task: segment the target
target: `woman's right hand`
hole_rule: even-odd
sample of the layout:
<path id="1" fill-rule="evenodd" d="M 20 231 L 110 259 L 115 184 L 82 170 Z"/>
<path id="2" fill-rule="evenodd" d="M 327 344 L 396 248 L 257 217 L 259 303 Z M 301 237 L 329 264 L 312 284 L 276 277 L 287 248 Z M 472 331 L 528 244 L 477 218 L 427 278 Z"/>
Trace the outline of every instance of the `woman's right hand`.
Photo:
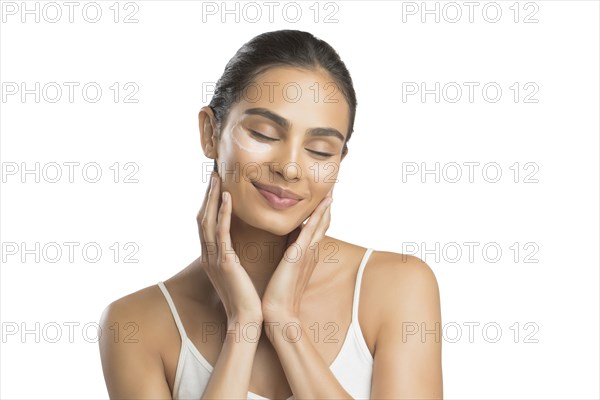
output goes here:
<path id="1" fill-rule="evenodd" d="M 197 218 L 202 251 L 202 266 L 221 300 L 227 316 L 228 323 L 237 322 L 255 322 L 262 324 L 263 319 L 262 312 L 261 300 L 248 274 L 239 261 L 239 257 L 235 253 L 231 242 L 230 229 L 232 209 L 231 195 L 227 191 L 225 199 L 221 194 L 221 180 L 217 172 L 212 172 L 211 181 Z"/>

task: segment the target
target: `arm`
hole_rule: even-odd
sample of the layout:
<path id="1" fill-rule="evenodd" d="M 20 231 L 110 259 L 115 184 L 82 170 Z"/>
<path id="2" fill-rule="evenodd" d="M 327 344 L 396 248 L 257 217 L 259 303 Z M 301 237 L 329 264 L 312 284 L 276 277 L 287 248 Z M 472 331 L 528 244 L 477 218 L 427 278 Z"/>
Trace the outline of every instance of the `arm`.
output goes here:
<path id="1" fill-rule="evenodd" d="M 441 317 L 439 291 L 436 278 L 429 266 L 416 257 L 402 255 L 383 269 L 377 280 L 382 290 L 382 319 L 376 341 L 376 351 L 374 359 L 371 398 L 416 399 L 443 399 L 442 367 L 441 362 Z"/>
<path id="2" fill-rule="evenodd" d="M 99 341 L 100 353 L 103 371 L 110 399 L 171 399 L 171 393 L 165 377 L 160 353 L 153 350 L 151 337 L 144 337 L 144 333 L 148 333 L 147 329 L 140 328 L 140 319 L 133 320 L 130 316 L 136 314 L 131 312 L 131 307 L 122 301 L 116 301 L 107 307 L 101 316 L 100 325 L 102 334 Z M 125 338 L 120 330 L 127 324 L 136 324 L 138 329 L 136 335 Z"/>
<path id="3" fill-rule="evenodd" d="M 110 399 L 172 399 L 172 395 L 166 379 L 159 346 L 161 340 L 156 335 L 161 334 L 154 328 L 158 322 L 150 320 L 148 316 L 144 316 L 144 310 L 139 310 L 130 299 L 121 299 L 108 306 L 102 314 L 100 324 L 102 334 L 99 342 L 103 371 Z M 233 323 L 229 324 L 228 333 L 202 398 L 247 398 L 252 368 L 258 341 L 253 342 L 243 337 L 244 325 L 239 321 L 237 326 Z M 128 335 L 122 335 L 128 324 L 130 328 L 135 326 L 135 335 L 131 335 L 131 329 L 126 328 Z M 262 321 L 252 323 L 261 329 Z"/>
<path id="4" fill-rule="evenodd" d="M 434 274 L 426 264 L 417 258 L 394 254 L 385 260 L 380 267 L 374 266 L 372 288 L 376 288 L 379 307 L 378 313 L 380 322 L 376 341 L 376 351 L 374 359 L 371 398 L 410 399 L 441 399 L 443 395 L 441 361 L 441 317 L 438 285 Z M 309 340 L 305 339 L 310 337 L 303 328 L 300 340 L 285 340 L 284 325 L 290 322 L 300 327 L 300 321 L 292 316 L 282 315 L 264 329 L 277 352 L 293 392 L 297 398 L 351 398 L 338 381 Z"/>
<path id="5" fill-rule="evenodd" d="M 209 278 L 223 305 L 227 318 L 227 332 L 218 358 L 203 394 L 203 398 L 247 398 L 253 363 L 259 340 L 253 341 L 243 335 L 246 325 L 253 324 L 259 330 L 258 337 L 262 328 L 261 300 L 249 276 L 239 261 L 238 257 L 226 249 L 233 249 L 230 231 L 232 211 L 232 197 L 227 191 L 220 195 L 221 181 L 217 173 L 213 172 L 210 186 L 200 211 L 198 220 L 202 249 L 203 269 Z M 209 251 L 208 244 L 212 244 L 215 251 Z M 219 206 L 218 202 L 221 196 L 223 200 Z"/>
<path id="6" fill-rule="evenodd" d="M 255 342 L 243 337 L 244 328 L 246 323 L 236 322 L 232 322 L 228 324 L 228 330 L 219 356 L 202 397 L 204 399 L 212 398 L 237 399 L 247 398 L 251 375 L 252 368 L 258 343 L 258 338 Z M 261 329 L 262 322 L 250 322 L 254 325 Z M 257 336 L 261 336 L 259 331 Z"/>
<path id="7" fill-rule="evenodd" d="M 301 325 L 300 320 L 292 316 L 283 316 L 265 324 L 265 331 L 278 355 L 280 361 L 295 398 L 302 399 L 348 399 L 352 398 L 339 382 L 322 358 L 310 340 L 310 335 Z M 302 328 L 298 333 L 294 327 Z M 289 323 L 287 330 L 283 329 Z"/>
<path id="8" fill-rule="evenodd" d="M 351 399 L 349 393 L 343 388 L 309 339 L 310 335 L 302 327 L 299 316 L 299 306 L 313 272 L 317 264 L 313 251 L 306 251 L 297 259 L 289 253 L 290 246 L 270 279 L 262 299 L 262 309 L 266 334 L 277 354 L 295 398 L 319 398 Z M 329 226 L 331 216 L 330 211 L 332 188 L 311 215 L 308 222 L 295 229 L 288 237 L 288 245 L 293 242 L 301 249 L 315 249 L 315 245 L 322 245 L 325 231 Z M 299 330 L 296 337 L 285 337 L 296 329 L 285 329 L 287 324 L 293 324 Z"/>

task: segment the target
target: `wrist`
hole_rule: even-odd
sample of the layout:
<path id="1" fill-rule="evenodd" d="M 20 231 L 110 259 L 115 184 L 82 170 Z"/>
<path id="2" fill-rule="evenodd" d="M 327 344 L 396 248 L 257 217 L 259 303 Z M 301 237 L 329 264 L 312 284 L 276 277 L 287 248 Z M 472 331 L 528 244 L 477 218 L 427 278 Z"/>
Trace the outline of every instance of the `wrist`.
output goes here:
<path id="1" fill-rule="evenodd" d="M 295 312 L 289 309 L 282 307 L 268 307 L 270 308 L 263 307 L 262 312 L 263 321 L 266 323 L 274 323 L 279 322 L 284 324 L 289 321 L 299 321 L 299 312 Z"/>
<path id="2" fill-rule="evenodd" d="M 273 317 L 265 320 L 263 324 L 264 326 L 264 333 L 273 345 L 276 338 L 281 338 L 289 342 L 296 341 L 298 337 L 302 335 L 302 326 L 299 318 L 286 314 L 282 314 L 277 317 Z"/>
<path id="3" fill-rule="evenodd" d="M 262 312 L 246 311 L 232 311 L 227 318 L 227 324 L 233 324 L 237 323 L 242 324 L 247 324 L 256 323 L 260 325 L 263 323 L 263 317 Z"/>
<path id="4" fill-rule="evenodd" d="M 221 333 L 224 335 L 224 343 L 235 344 L 233 343 L 240 344 L 241 343 L 255 346 L 257 345 L 262 334 L 262 321 L 239 320 L 228 320 L 226 326 L 226 331 Z"/>

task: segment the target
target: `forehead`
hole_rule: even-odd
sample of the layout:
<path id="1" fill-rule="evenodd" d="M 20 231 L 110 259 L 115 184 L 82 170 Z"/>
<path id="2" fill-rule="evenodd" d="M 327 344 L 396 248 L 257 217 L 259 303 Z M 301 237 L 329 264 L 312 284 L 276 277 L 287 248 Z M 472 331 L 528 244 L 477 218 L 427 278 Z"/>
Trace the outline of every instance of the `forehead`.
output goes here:
<path id="1" fill-rule="evenodd" d="M 240 94 L 239 100 L 231 110 L 231 115 L 241 117 L 246 109 L 258 107 L 267 109 L 289 120 L 293 127 L 307 128 L 322 127 L 328 127 L 336 129 L 346 136 L 349 128 L 349 107 L 344 96 L 339 87 L 325 70 L 309 70 L 286 66 L 284 67 L 272 67 L 256 76 Z"/>

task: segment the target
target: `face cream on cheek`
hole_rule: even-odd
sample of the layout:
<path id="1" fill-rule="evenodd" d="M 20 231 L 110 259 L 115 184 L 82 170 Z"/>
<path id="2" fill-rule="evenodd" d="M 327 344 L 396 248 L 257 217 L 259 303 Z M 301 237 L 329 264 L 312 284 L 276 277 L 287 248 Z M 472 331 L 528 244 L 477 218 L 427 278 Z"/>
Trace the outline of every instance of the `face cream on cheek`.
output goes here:
<path id="1" fill-rule="evenodd" d="M 241 150 L 250 153 L 263 153 L 268 151 L 272 149 L 271 144 L 263 142 L 258 141 L 257 139 L 253 138 L 241 127 L 239 123 L 236 123 L 233 127 L 231 133 L 232 140 L 235 145 Z"/>

